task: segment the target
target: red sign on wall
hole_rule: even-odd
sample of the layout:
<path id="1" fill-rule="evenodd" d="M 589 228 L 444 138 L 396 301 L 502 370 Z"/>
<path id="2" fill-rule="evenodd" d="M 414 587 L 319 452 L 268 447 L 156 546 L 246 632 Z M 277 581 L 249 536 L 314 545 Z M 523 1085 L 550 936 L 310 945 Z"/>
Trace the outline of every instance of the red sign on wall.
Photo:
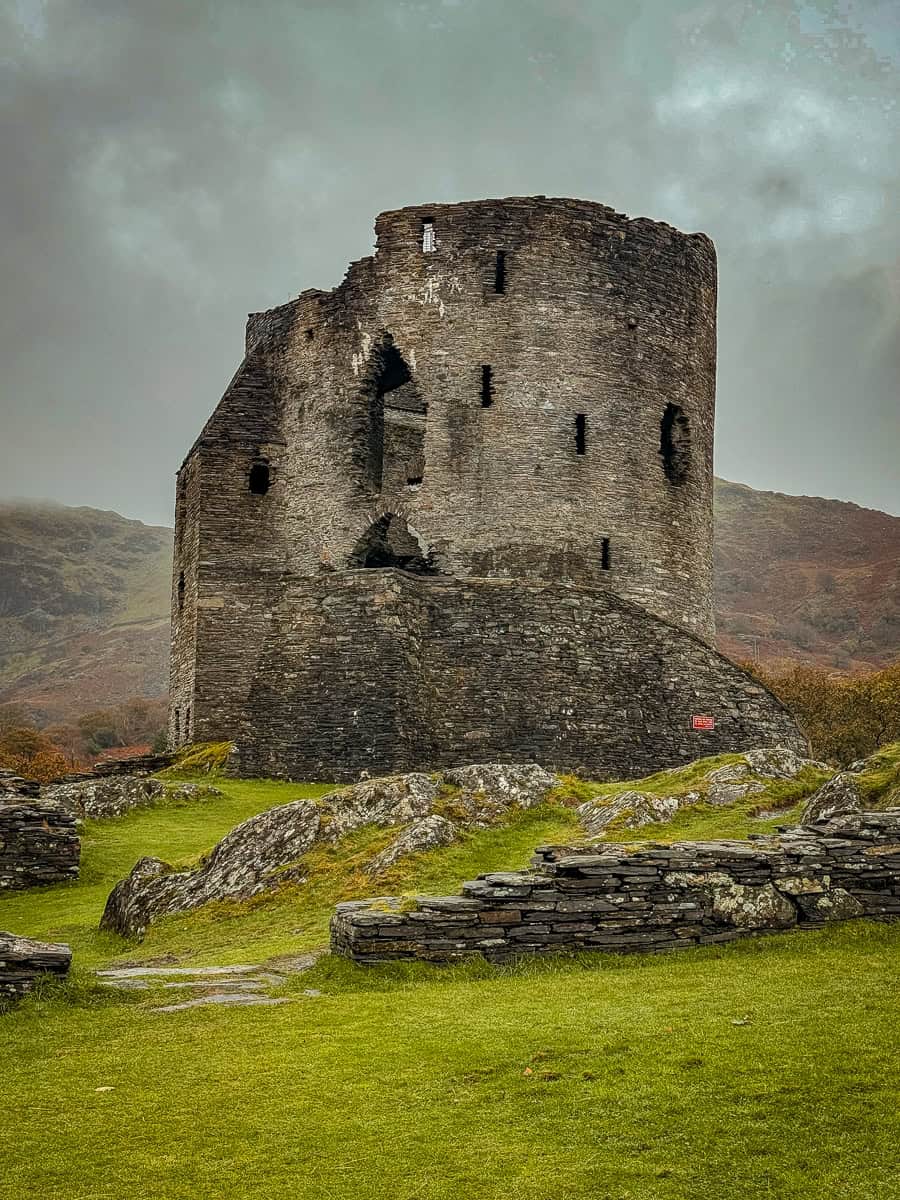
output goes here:
<path id="1" fill-rule="evenodd" d="M 692 728 L 695 730 L 710 731 L 715 728 L 715 718 L 711 716 L 701 715 L 692 715 Z"/>

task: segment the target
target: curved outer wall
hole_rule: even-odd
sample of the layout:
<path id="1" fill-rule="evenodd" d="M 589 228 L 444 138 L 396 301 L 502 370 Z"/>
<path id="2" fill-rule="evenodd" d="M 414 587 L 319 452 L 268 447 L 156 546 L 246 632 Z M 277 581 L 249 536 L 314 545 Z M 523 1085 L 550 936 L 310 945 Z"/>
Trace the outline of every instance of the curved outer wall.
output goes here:
<path id="1" fill-rule="evenodd" d="M 285 581 L 237 736 L 240 774 L 318 779 L 356 779 L 362 769 L 374 774 L 485 761 L 532 761 L 592 777 L 637 777 L 710 754 L 778 743 L 807 751 L 790 716 L 761 685 L 695 637 L 602 590 L 562 583 L 498 579 L 427 579 L 389 569 L 348 572 L 324 578 Z M 693 730 L 693 715 L 713 716 L 713 730 Z"/>

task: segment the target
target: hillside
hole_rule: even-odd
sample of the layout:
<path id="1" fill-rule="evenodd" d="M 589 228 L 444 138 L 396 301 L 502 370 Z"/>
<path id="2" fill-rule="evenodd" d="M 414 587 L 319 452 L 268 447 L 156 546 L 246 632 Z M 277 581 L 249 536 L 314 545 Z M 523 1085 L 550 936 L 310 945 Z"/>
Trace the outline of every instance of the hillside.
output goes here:
<path id="1" fill-rule="evenodd" d="M 115 704 L 133 696 L 163 696 L 167 685 L 168 625 L 172 531 L 93 509 L 20 502 L 0 503 L 0 701 L 25 701 L 40 721 L 66 720 L 101 705 Z M 716 485 L 716 602 L 720 649 L 735 659 L 751 658 L 756 647 L 762 664 L 775 668 L 799 661 L 842 670 L 862 670 L 892 662 L 900 650 L 900 519 L 841 501 L 767 493 L 721 480 Z"/>
<path id="2" fill-rule="evenodd" d="M 718 479 L 716 486 L 716 608 L 719 649 L 734 659 L 752 658 L 756 644 L 760 660 L 772 669 L 798 662 L 851 671 L 886 665 L 897 658 L 900 647 L 900 518 L 840 501 L 759 491 Z"/>
<path id="3" fill-rule="evenodd" d="M 124 518 L 115 513 L 43 503 L 7 502 L 0 505 L 0 702 L 15 700 L 27 703 L 39 719 L 51 721 L 76 716 L 91 708 L 119 702 L 133 696 L 160 696 L 167 687 L 168 625 L 172 531 Z"/>

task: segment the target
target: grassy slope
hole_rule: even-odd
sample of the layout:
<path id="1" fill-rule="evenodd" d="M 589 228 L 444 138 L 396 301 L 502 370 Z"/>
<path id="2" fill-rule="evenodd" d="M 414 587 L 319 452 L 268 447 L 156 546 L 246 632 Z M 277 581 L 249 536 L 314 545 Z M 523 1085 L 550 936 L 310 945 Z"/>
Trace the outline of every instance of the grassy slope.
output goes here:
<path id="1" fill-rule="evenodd" d="M 542 1200 L 552 1197 L 630 1200 L 718 1200 L 722 1197 L 875 1200 L 898 1195 L 891 1164 L 898 1130 L 891 1080 L 899 1043 L 894 998 L 900 955 L 900 928 L 864 923 L 664 956 L 622 959 L 596 955 L 495 969 L 479 961 L 446 969 L 406 963 L 368 969 L 328 958 L 286 989 L 293 1003 L 263 1009 L 203 1009 L 165 1016 L 151 1012 L 154 996 L 99 996 L 84 967 L 113 958 L 244 961 L 320 944 L 333 900 L 378 891 L 452 892 L 478 870 L 523 865 L 536 842 L 574 839 L 572 811 L 553 804 L 414 861 L 374 884 L 358 868 L 390 833 L 361 830 L 339 850 L 315 851 L 316 883 L 240 905 L 219 905 L 155 926 L 139 948 L 92 931 L 110 885 L 144 852 L 188 862 L 253 811 L 322 789 L 264 782 L 219 781 L 227 800 L 151 811 L 86 826 L 84 877 L 76 884 L 0 898 L 0 928 L 72 941 L 80 966 L 71 985 L 41 993 L 0 1021 L 0 1057 L 5 1103 L 0 1108 L 0 1145 L 6 1145 L 0 1200 L 37 1194 L 50 1200 L 110 1200 L 141 1194 L 158 1200 L 357 1197 L 375 1200 Z M 702 807 L 679 815 L 679 827 L 652 827 L 652 837 L 735 835 L 747 812 Z M 891 754 L 879 769 L 880 788 L 897 778 Z"/>

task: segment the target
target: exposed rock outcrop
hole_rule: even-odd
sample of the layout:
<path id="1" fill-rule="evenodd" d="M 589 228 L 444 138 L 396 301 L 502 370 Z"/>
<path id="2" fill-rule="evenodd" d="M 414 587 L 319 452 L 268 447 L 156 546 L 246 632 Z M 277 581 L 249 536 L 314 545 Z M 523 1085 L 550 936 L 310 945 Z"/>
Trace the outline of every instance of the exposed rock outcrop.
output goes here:
<path id="1" fill-rule="evenodd" d="M 856 773 L 842 772 L 835 775 L 811 796 L 805 807 L 802 820 L 805 825 L 827 820 L 839 814 L 858 812 L 862 811 L 863 806 Z"/>
<path id="2" fill-rule="evenodd" d="M 130 936 L 142 936 L 152 919 L 196 908 L 212 900 L 244 899 L 290 879 L 303 878 L 296 863 L 312 846 L 320 830 L 320 812 L 316 802 L 301 800 L 263 812 L 233 829 L 212 851 L 201 865 L 189 871 L 176 871 L 159 859 L 147 857 L 139 860 L 129 875 L 115 886 L 106 903 L 99 927 Z"/>
<path id="3" fill-rule="evenodd" d="M 130 936 L 141 936 L 156 917 L 193 909 L 212 900 L 243 899 L 287 881 L 303 879 L 303 868 L 297 863 L 316 841 L 332 842 L 362 826 L 399 827 L 399 836 L 366 866 L 374 874 L 394 864 L 400 857 L 449 844 L 465 829 L 482 827 L 497 821 L 514 808 L 529 808 L 543 801 L 557 778 L 536 765 L 487 764 L 445 771 L 432 776 L 416 773 L 363 782 L 331 793 L 316 802 L 301 800 L 274 808 L 236 827 L 216 846 L 204 863 L 189 871 L 176 871 L 156 858 L 140 859 L 128 877 L 118 883 L 109 896 L 100 926 Z"/>
<path id="4" fill-rule="evenodd" d="M 149 806 L 159 801 L 165 793 L 165 787 L 159 780 L 145 776 L 114 776 L 102 778 L 90 778 L 79 781 L 48 786 L 44 792 L 44 798 L 57 804 L 77 817 L 98 818 L 118 817 L 135 808 Z"/>
<path id="5" fill-rule="evenodd" d="M 31 990 L 40 975 L 49 974 L 64 978 L 71 967 L 72 951 L 68 945 L 36 941 L 0 931 L 0 1002 L 18 999 Z"/>
<path id="6" fill-rule="evenodd" d="M 578 807 L 578 815 L 587 833 L 600 838 L 612 824 L 627 828 L 639 828 L 649 824 L 669 821 L 679 809 L 703 802 L 717 806 L 731 805 L 749 796 L 766 794 L 767 783 L 793 779 L 809 768 L 819 771 L 829 771 L 827 764 L 804 758 L 788 747 L 754 749 L 745 753 L 739 761 L 714 768 L 698 783 L 682 791 L 674 791 L 668 796 L 633 790 L 598 795 Z M 677 781 L 678 773 L 672 772 L 673 783 Z"/>

